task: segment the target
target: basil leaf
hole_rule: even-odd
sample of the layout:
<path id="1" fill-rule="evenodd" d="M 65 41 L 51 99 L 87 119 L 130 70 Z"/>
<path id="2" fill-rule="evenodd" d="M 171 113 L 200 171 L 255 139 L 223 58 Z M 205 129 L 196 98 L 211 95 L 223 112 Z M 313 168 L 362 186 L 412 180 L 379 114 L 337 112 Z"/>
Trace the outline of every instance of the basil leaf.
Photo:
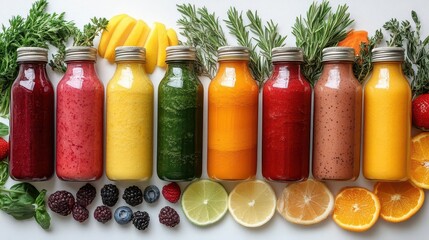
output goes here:
<path id="1" fill-rule="evenodd" d="M 9 189 L 14 191 L 10 193 L 10 194 L 12 198 L 18 198 L 22 195 L 25 194 L 29 195 L 24 197 L 25 198 L 31 197 L 33 199 L 32 202 L 33 204 L 40 192 L 32 185 L 32 184 L 24 182 L 25 183 L 19 183 L 14 185 Z"/>
<path id="2" fill-rule="evenodd" d="M 8 168 L 8 163 L 4 161 L 1 161 L 0 159 L 0 187 L 4 186 L 7 181 L 9 177 Z"/>
<path id="3" fill-rule="evenodd" d="M 45 209 L 45 200 L 46 192 L 48 192 L 44 189 L 42 190 L 41 190 L 35 201 L 35 204 L 38 206 L 35 208 L 40 209 Z"/>
<path id="4" fill-rule="evenodd" d="M 5 206 L 1 209 L 4 211 L 8 214 L 12 216 L 16 219 L 18 220 L 22 220 L 32 218 L 35 214 L 35 209 L 33 204 L 25 204 L 21 203 L 18 201 L 14 202 L 12 202 L 9 206 Z"/>
<path id="5" fill-rule="evenodd" d="M 49 214 L 46 210 L 47 209 L 42 210 L 38 210 L 40 209 L 36 210 L 35 217 L 37 223 L 44 229 L 49 229 L 50 225 L 51 218 Z"/>
<path id="6" fill-rule="evenodd" d="M 9 134 L 9 127 L 5 124 L 0 122 L 0 137 L 5 136 Z"/>

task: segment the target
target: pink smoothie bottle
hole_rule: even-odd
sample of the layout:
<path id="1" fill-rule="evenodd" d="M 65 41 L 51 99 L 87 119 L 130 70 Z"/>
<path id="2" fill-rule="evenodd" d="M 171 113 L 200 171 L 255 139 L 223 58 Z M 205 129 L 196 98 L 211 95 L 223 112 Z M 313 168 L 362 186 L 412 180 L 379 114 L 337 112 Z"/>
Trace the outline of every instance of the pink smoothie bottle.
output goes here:
<path id="1" fill-rule="evenodd" d="M 104 86 L 98 77 L 95 69 L 96 53 L 96 49 L 91 47 L 71 47 L 66 50 L 66 55 L 65 60 L 67 64 L 67 70 L 64 76 L 59 83 L 57 89 L 57 107 L 56 172 L 58 177 L 63 180 L 72 181 L 88 181 L 95 180 L 101 177 L 103 172 L 103 119 L 104 97 Z"/>
<path id="2" fill-rule="evenodd" d="M 49 179 L 53 175 L 54 167 L 54 92 L 53 87 L 47 76 L 46 70 L 47 56 L 48 52 L 47 49 L 34 47 L 22 47 L 17 49 L 17 60 L 19 64 L 19 73 L 11 89 L 10 128 L 10 175 L 13 179 L 23 181 L 40 181 Z"/>

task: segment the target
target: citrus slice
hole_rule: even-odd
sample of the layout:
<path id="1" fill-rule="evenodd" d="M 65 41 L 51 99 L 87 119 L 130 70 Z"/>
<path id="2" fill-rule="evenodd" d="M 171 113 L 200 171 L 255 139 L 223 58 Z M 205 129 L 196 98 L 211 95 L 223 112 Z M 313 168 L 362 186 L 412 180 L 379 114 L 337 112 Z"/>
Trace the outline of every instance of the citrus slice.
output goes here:
<path id="1" fill-rule="evenodd" d="M 412 138 L 411 145 L 411 156 L 410 169 L 409 176 L 411 181 L 417 186 L 422 188 L 429 189 L 429 132 L 423 132 Z"/>
<path id="2" fill-rule="evenodd" d="M 404 182 L 379 182 L 375 184 L 374 191 L 380 201 L 381 208 L 380 215 L 384 220 L 391 222 L 401 222 L 406 220 L 413 216 L 422 206 L 424 202 L 424 191 L 420 188 L 415 186 L 408 181 Z"/>
<path id="3" fill-rule="evenodd" d="M 256 180 L 239 183 L 231 192 L 228 199 L 228 207 L 231 214 L 236 221 L 240 224 L 247 227 L 257 227 L 261 226 L 269 221 L 275 213 L 276 201 L 275 193 L 269 184 L 263 181 Z"/>
<path id="4" fill-rule="evenodd" d="M 326 185 L 321 182 L 310 179 L 306 181 L 291 184 L 286 187 L 277 201 L 277 211 L 287 220 L 293 223 L 307 225 L 318 223 L 327 218 L 332 211 L 334 203 L 334 199 L 332 194 L 326 186 Z"/>
<path id="5" fill-rule="evenodd" d="M 336 197 L 335 202 L 333 216 L 333 220 L 342 228 L 348 230 L 358 232 L 366 231 L 374 225 L 378 219 L 380 211 L 380 203 L 376 195 L 364 188 L 356 187 L 344 188 Z"/>
<path id="6" fill-rule="evenodd" d="M 208 180 L 200 180 L 190 184 L 185 190 L 182 195 L 181 205 L 186 217 L 193 223 L 197 225 L 202 226 L 212 224 L 218 221 L 224 216 L 227 211 L 227 203 L 228 195 L 226 191 L 223 186 L 219 183 Z"/>

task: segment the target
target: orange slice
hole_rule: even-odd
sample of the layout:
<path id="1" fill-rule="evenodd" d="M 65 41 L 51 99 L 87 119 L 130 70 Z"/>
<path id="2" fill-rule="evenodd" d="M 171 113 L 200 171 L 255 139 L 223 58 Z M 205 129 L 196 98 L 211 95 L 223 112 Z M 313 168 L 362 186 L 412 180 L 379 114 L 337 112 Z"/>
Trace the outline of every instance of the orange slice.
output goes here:
<path id="1" fill-rule="evenodd" d="M 412 138 L 411 145 L 411 155 L 409 176 L 411 181 L 417 186 L 425 189 L 429 189 L 429 132 L 424 132 Z"/>
<path id="2" fill-rule="evenodd" d="M 327 218 L 332 211 L 334 203 L 334 199 L 332 194 L 326 186 L 326 185 L 321 182 L 310 179 L 306 181 L 291 184 L 286 187 L 277 201 L 277 211 L 287 220 L 293 223 L 305 225 L 309 225 L 317 223 Z"/>
<path id="3" fill-rule="evenodd" d="M 376 195 L 364 188 L 356 187 L 344 188 L 336 197 L 335 202 L 333 216 L 333 220 L 342 228 L 348 230 L 358 232 L 366 231 L 374 225 L 378 219 L 380 211 L 380 204 L 379 200 Z"/>
<path id="4" fill-rule="evenodd" d="M 374 192 L 380 200 L 381 208 L 380 216 L 385 220 L 391 222 L 401 222 L 406 220 L 413 216 L 422 206 L 424 202 L 424 191 L 420 188 L 415 186 L 408 181 L 403 182 L 380 182 L 376 183 L 374 188 Z"/>

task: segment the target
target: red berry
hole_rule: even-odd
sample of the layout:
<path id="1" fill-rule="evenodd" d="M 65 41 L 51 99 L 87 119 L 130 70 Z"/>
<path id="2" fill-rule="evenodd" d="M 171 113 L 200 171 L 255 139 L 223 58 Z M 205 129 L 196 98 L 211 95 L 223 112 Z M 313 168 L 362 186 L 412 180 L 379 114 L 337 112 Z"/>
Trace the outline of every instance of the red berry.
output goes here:
<path id="1" fill-rule="evenodd" d="M 176 203 L 180 198 L 181 192 L 180 186 L 177 183 L 173 182 L 166 185 L 162 188 L 162 194 L 166 200 L 172 203 Z"/>
<path id="2" fill-rule="evenodd" d="M 9 148 L 9 143 L 2 138 L 0 138 L 0 160 L 2 160 L 6 158 L 7 156 L 8 158 Z"/>
<path id="3" fill-rule="evenodd" d="M 415 98 L 412 102 L 412 116 L 413 124 L 414 126 L 423 130 L 429 130 L 429 95 L 427 92 L 426 94 L 422 94 Z"/>

